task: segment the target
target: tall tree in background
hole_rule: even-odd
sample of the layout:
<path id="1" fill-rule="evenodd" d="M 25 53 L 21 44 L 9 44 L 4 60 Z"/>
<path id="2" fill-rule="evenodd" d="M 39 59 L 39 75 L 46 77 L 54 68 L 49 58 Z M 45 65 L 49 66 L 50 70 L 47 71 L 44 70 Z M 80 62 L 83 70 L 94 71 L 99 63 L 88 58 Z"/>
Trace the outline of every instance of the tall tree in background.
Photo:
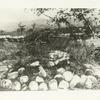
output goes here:
<path id="1" fill-rule="evenodd" d="M 70 31 L 70 35 L 73 36 L 74 36 L 74 32 L 75 28 L 79 33 L 79 31 L 83 33 L 85 33 L 85 34 L 88 38 L 96 36 L 95 35 L 94 25 L 95 26 L 96 26 L 98 22 L 98 17 L 96 17 L 95 13 L 96 9 L 84 8 L 69 8 L 71 9 L 63 8 L 57 8 L 59 9 L 53 8 L 38 8 L 34 9 L 31 9 L 31 12 L 32 10 L 34 14 L 38 16 L 43 15 L 49 18 L 50 18 L 52 24 L 54 22 L 58 27 L 59 28 L 61 27 L 61 23 L 65 24 L 66 28 L 68 28 Z M 50 16 L 49 14 L 50 10 L 51 12 L 55 12 L 53 16 Z"/>

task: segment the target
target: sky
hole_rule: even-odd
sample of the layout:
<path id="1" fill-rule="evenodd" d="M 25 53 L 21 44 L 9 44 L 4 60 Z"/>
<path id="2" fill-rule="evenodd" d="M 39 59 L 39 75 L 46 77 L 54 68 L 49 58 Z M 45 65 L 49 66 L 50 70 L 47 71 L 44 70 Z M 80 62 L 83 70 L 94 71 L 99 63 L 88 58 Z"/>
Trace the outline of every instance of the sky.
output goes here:
<path id="1" fill-rule="evenodd" d="M 21 22 L 21 23 L 26 25 L 27 23 L 27 25 L 32 24 L 32 21 L 34 24 L 34 21 L 37 25 L 37 23 L 40 24 L 38 23 L 42 24 L 46 23 L 46 19 L 48 18 L 42 15 L 38 17 L 35 15 L 33 13 L 30 9 L 31 8 L 27 8 L 25 11 L 25 8 L 0 8 L 0 30 L 11 31 L 13 31 L 17 29 L 19 23 Z M 50 11 L 48 15 L 52 16 L 51 15 L 52 15 L 52 11 L 50 15 L 50 13 Z"/>
<path id="2" fill-rule="evenodd" d="M 38 8 L 36 7 L 41 8 L 42 6 L 42 8 L 46 7 L 45 8 L 49 7 L 47 8 L 61 8 L 74 7 L 78 8 L 76 7 L 80 8 L 78 7 L 91 7 L 91 6 L 96 8 L 99 7 L 99 3 L 96 1 L 100 1 L 98 0 L 75 0 L 75 1 L 73 0 L 58 0 L 60 1 L 56 0 L 0 0 L 0 29 L 11 30 L 14 23 L 20 23 L 18 22 L 27 20 L 28 21 L 37 19 L 38 18 L 34 17 L 32 13 L 27 11 L 26 13 L 24 10 L 26 8 Z M 71 2 L 73 1 L 73 3 Z"/>
<path id="3" fill-rule="evenodd" d="M 19 23 L 21 22 L 23 24 L 29 24 L 29 21 L 31 25 L 32 23 L 33 22 L 36 20 L 41 19 L 45 19 L 45 17 L 43 16 L 38 17 L 33 15 L 33 13 L 28 9 L 29 10 L 25 10 L 25 8 L 0 8 L 0 30 L 11 31 L 16 30 L 16 28 L 17 28 Z M 39 22 L 38 20 L 37 22 Z"/>
<path id="4" fill-rule="evenodd" d="M 35 18 L 32 13 L 33 12 L 26 12 L 25 13 L 24 8 L 18 8 L 20 9 L 16 8 L 12 9 L 13 8 L 0 8 L 0 29 L 10 30 L 6 28 L 8 27 L 9 29 L 9 26 L 11 30 L 12 25 L 15 24 L 16 24 L 22 21 L 26 21 L 24 20 L 29 21 L 35 19 Z"/>
<path id="5" fill-rule="evenodd" d="M 26 20 L 27 19 L 28 20 L 33 19 L 33 14 L 29 12 L 24 11 L 24 8 L 19 8 L 21 9 L 16 8 L 12 9 L 14 8 L 1 8 L 0 11 L 0 23 L 1 23 L 5 22 L 3 23 L 8 22 L 14 22 L 15 21 L 16 22 L 22 20 Z"/>

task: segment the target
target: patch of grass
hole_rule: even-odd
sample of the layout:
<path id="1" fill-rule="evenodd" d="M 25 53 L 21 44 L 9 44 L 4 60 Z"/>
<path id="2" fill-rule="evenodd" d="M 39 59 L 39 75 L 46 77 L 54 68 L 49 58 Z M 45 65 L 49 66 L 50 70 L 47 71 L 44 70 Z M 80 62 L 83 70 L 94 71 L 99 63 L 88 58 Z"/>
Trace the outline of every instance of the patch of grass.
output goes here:
<path id="1" fill-rule="evenodd" d="M 94 50 L 94 45 L 87 45 L 85 41 L 70 41 L 69 45 L 66 50 L 67 50 L 67 51 L 70 55 L 70 60 L 71 64 L 70 62 L 71 70 L 72 70 L 76 73 L 81 72 L 82 74 L 82 70 L 84 72 L 85 71 L 85 67 L 82 65 L 85 63 L 90 63 L 94 61 L 94 52 L 95 48 Z"/>

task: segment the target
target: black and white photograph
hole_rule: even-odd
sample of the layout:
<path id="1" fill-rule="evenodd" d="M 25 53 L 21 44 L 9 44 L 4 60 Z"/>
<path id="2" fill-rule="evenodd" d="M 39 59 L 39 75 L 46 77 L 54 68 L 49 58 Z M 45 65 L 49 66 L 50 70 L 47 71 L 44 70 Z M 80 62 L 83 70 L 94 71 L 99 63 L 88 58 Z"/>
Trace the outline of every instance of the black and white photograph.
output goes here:
<path id="1" fill-rule="evenodd" d="M 99 90 L 100 88 L 100 8 L 23 8 L 15 9 L 0 8 L 0 91 L 58 91 L 62 90 L 66 91 L 81 90 Z"/>

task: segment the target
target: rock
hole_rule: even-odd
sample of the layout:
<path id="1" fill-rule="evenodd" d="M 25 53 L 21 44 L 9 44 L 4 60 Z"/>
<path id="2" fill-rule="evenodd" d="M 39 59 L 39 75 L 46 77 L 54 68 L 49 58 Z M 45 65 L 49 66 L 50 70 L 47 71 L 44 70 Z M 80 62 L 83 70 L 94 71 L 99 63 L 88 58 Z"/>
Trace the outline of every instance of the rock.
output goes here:
<path id="1" fill-rule="evenodd" d="M 18 72 L 16 71 L 14 72 L 8 73 L 8 77 L 7 75 L 8 79 L 16 79 L 18 76 Z"/>
<path id="2" fill-rule="evenodd" d="M 12 84 L 11 80 L 7 79 L 3 79 L 1 83 L 1 86 L 5 88 L 11 89 L 12 88 Z"/>
<path id="3" fill-rule="evenodd" d="M 63 74 L 65 71 L 65 69 L 63 68 L 59 68 L 58 70 L 57 68 L 57 73 Z"/>
<path id="4" fill-rule="evenodd" d="M 5 64 L 2 62 L 0 62 L 0 66 L 3 66 Z"/>
<path id="5" fill-rule="evenodd" d="M 10 64 L 6 66 L 10 69 L 13 68 L 12 64 Z"/>
<path id="6" fill-rule="evenodd" d="M 96 79 L 97 78 L 91 75 L 88 76 L 88 77 L 93 83 L 97 83 L 99 81 Z"/>
<path id="7" fill-rule="evenodd" d="M 3 87 L 3 82 L 4 84 L 5 79 L 1 79 L 1 81 L 0 86 Z"/>
<path id="8" fill-rule="evenodd" d="M 59 59 L 55 61 L 54 64 L 57 65 L 59 65 L 57 64 L 61 61 Z"/>
<path id="9" fill-rule="evenodd" d="M 15 81 L 14 83 L 13 81 L 12 90 L 19 91 L 21 90 L 21 83 L 17 81 Z"/>
<path id="10" fill-rule="evenodd" d="M 63 75 L 65 80 L 68 81 L 68 82 L 72 80 L 73 76 L 72 72 L 68 71 L 66 71 L 66 73 L 65 71 Z"/>
<path id="11" fill-rule="evenodd" d="M 95 72 L 91 69 L 86 69 L 85 74 L 88 75 L 93 75 L 94 73 Z"/>
<path id="12" fill-rule="evenodd" d="M 94 76 L 98 76 L 96 77 L 100 78 L 100 65 L 96 64 L 98 63 L 93 63 L 93 66 L 92 64 L 90 68 L 92 71 Z"/>
<path id="13" fill-rule="evenodd" d="M 35 81 L 31 81 L 29 84 L 29 89 L 33 91 L 37 91 L 38 89 L 38 83 Z"/>
<path id="14" fill-rule="evenodd" d="M 39 86 L 39 90 L 44 91 L 48 90 L 47 84 L 45 83 L 41 83 Z"/>
<path id="15" fill-rule="evenodd" d="M 66 58 L 64 57 L 60 59 L 59 58 L 59 62 L 66 60 Z"/>
<path id="16" fill-rule="evenodd" d="M 81 79 L 78 75 L 74 75 L 73 78 L 70 83 L 70 88 L 74 88 L 76 85 L 80 83 Z"/>
<path id="17" fill-rule="evenodd" d="M 53 61 L 49 61 L 48 64 L 49 68 L 50 67 L 56 66 L 55 65 Z"/>
<path id="18" fill-rule="evenodd" d="M 50 90 L 57 90 L 58 86 L 57 81 L 54 79 L 53 79 L 49 81 L 49 86 Z"/>
<path id="19" fill-rule="evenodd" d="M 68 89 L 69 87 L 69 83 L 67 81 L 63 80 L 59 83 L 59 88 L 62 89 Z"/>
<path id="20" fill-rule="evenodd" d="M 49 53 L 50 58 L 53 59 L 54 59 L 54 53 Z"/>
<path id="21" fill-rule="evenodd" d="M 3 87 L 3 81 L 6 79 L 0 79 L 0 86 Z"/>
<path id="22" fill-rule="evenodd" d="M 70 61 L 68 59 L 67 64 L 70 64 Z"/>
<path id="23" fill-rule="evenodd" d="M 58 58 L 62 58 L 63 57 L 65 53 L 61 51 L 56 50 L 55 52 L 54 52 L 57 57 L 58 55 Z"/>
<path id="24" fill-rule="evenodd" d="M 29 77 L 27 76 L 21 76 L 20 79 L 19 79 L 21 84 L 27 83 L 29 79 Z"/>
<path id="25" fill-rule="evenodd" d="M 39 66 L 39 75 L 42 77 L 46 77 L 47 75 L 47 74 L 43 67 L 41 66 Z"/>
<path id="26" fill-rule="evenodd" d="M 28 89 L 28 86 L 25 84 L 23 84 L 22 87 L 23 88 L 20 90 L 25 91 Z"/>
<path id="27" fill-rule="evenodd" d="M 81 75 L 80 85 L 81 84 L 83 86 L 84 86 L 88 77 L 85 75 Z"/>
<path id="28" fill-rule="evenodd" d="M 53 51 L 52 50 L 50 54 L 49 52 L 50 59 L 56 60 L 59 59 L 59 61 L 65 60 L 66 59 L 70 59 L 68 57 L 70 56 L 65 52 L 57 50 Z"/>
<path id="29" fill-rule="evenodd" d="M 95 69 L 97 68 L 95 68 L 94 75 L 98 77 L 99 79 L 100 77 L 100 68 Z"/>
<path id="30" fill-rule="evenodd" d="M 91 64 L 84 64 L 84 66 L 88 69 L 92 69 L 94 66 Z"/>
<path id="31" fill-rule="evenodd" d="M 93 82 L 88 78 L 85 84 L 85 88 L 90 89 L 93 87 Z"/>
<path id="32" fill-rule="evenodd" d="M 39 61 L 36 61 L 31 64 L 29 65 L 35 67 L 40 65 Z"/>
<path id="33" fill-rule="evenodd" d="M 1 72 L 0 75 L 1 80 L 2 79 L 6 77 L 6 72 Z"/>
<path id="34" fill-rule="evenodd" d="M 18 69 L 18 73 L 20 74 L 24 74 L 22 73 L 26 70 L 24 69 L 26 68 L 22 67 Z"/>
<path id="35" fill-rule="evenodd" d="M 7 66 L 0 66 L 0 72 L 7 72 L 9 70 Z"/>
<path id="36" fill-rule="evenodd" d="M 36 82 L 40 83 L 44 82 L 44 79 L 41 77 L 37 76 L 36 78 Z"/>

